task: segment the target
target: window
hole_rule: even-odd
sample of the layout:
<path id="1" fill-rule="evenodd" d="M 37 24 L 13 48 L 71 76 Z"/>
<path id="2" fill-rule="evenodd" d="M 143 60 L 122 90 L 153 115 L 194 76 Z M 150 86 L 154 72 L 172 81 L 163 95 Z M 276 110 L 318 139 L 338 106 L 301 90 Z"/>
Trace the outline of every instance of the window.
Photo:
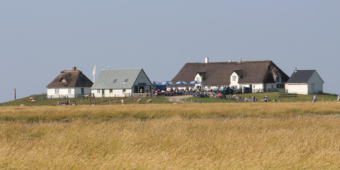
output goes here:
<path id="1" fill-rule="evenodd" d="M 274 85 L 271 85 L 271 88 L 274 88 Z"/>
<path id="2" fill-rule="evenodd" d="M 113 89 L 110 89 L 109 92 L 112 93 L 113 91 Z"/>
<path id="3" fill-rule="evenodd" d="M 114 78 L 113 83 L 116 83 L 117 81 L 117 79 L 115 79 Z"/>
<path id="4" fill-rule="evenodd" d="M 100 93 L 100 89 L 99 90 L 98 88 L 97 93 Z"/>
<path id="5" fill-rule="evenodd" d="M 236 76 L 232 76 L 232 81 L 236 81 Z"/>
<path id="6" fill-rule="evenodd" d="M 55 94 L 59 94 L 59 89 L 55 89 Z"/>
<path id="7" fill-rule="evenodd" d="M 125 83 L 129 80 L 127 79 L 125 79 L 124 82 Z"/>
<path id="8" fill-rule="evenodd" d="M 71 94 L 71 89 L 68 89 L 68 94 Z"/>
<path id="9" fill-rule="evenodd" d="M 125 93 L 126 91 L 126 89 L 123 89 L 122 92 Z"/>
<path id="10" fill-rule="evenodd" d="M 62 78 L 61 81 L 61 82 L 66 83 L 66 79 Z"/>
<path id="11" fill-rule="evenodd" d="M 279 83 L 280 81 L 280 77 L 276 77 L 276 82 Z"/>

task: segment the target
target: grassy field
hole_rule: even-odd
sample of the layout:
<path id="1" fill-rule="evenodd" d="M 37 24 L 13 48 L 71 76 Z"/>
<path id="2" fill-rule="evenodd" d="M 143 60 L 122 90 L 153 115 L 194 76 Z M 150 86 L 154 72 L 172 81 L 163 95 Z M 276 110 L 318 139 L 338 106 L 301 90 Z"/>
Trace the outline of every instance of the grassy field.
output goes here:
<path id="1" fill-rule="evenodd" d="M 79 106 L 40 106 L 25 107 L 12 106 L 0 107 L 0 169 L 7 169 L 229 169 L 338 169 L 340 165 L 340 102 L 283 102 L 281 103 L 222 103 L 168 104 L 147 104 Z"/>
<path id="2" fill-rule="evenodd" d="M 79 104 L 90 105 L 88 104 L 103 105 L 114 105 L 121 104 L 121 100 L 124 99 L 124 104 L 136 104 L 139 98 L 122 98 L 124 97 L 116 98 L 106 98 L 76 99 L 52 99 L 36 100 L 36 103 L 31 103 L 28 96 L 24 98 L 15 100 L 3 103 L 0 103 L 0 106 L 19 106 L 22 104 L 28 106 L 37 106 L 52 105 L 56 105 L 60 102 L 75 101 Z M 247 98 L 254 96 L 257 99 L 263 99 L 266 95 L 270 101 L 275 100 L 278 102 L 293 102 L 302 101 L 311 102 L 312 96 L 314 95 L 298 95 L 298 97 L 279 97 L 277 92 L 270 92 L 268 93 L 257 93 L 239 94 L 236 95 L 240 97 Z M 210 98 L 199 98 L 191 97 L 186 99 L 182 99 L 182 102 L 191 103 L 199 102 L 204 103 L 224 103 L 235 102 L 237 101 L 230 100 Z M 168 101 L 165 97 L 158 96 L 157 100 L 156 98 L 143 98 L 142 104 L 146 104 L 146 100 L 152 99 L 152 104 L 159 104 L 163 103 L 166 104 L 173 103 Z M 335 101 L 338 97 L 335 95 L 317 95 L 319 101 Z M 43 97 L 42 95 L 38 95 L 38 97 Z"/>
<path id="3" fill-rule="evenodd" d="M 273 101 L 274 100 L 277 102 L 311 102 L 312 100 L 313 95 L 299 95 L 296 97 L 279 97 L 278 93 L 276 92 L 269 92 L 265 93 L 250 93 L 240 94 L 236 94 L 236 96 L 246 98 L 252 98 L 253 96 L 257 99 L 264 99 L 265 96 L 267 96 L 269 101 Z M 224 103 L 231 102 L 235 102 L 237 101 L 220 99 L 210 98 L 198 98 L 192 97 L 185 100 L 190 103 L 192 99 L 193 102 L 201 101 L 199 102 L 206 103 L 212 103 L 217 102 Z M 335 101 L 337 100 L 337 96 L 336 95 L 328 94 L 326 95 L 317 95 L 318 101 Z"/>
<path id="4" fill-rule="evenodd" d="M 37 99 L 35 103 L 30 102 L 30 97 L 27 97 L 23 98 L 7 102 L 1 103 L 0 106 L 19 106 L 22 104 L 28 106 L 42 106 L 47 105 L 45 106 L 52 105 L 57 105 L 59 100 L 59 102 L 75 101 L 79 104 L 90 105 L 88 104 L 103 105 L 112 105 L 121 104 L 121 100 L 124 100 L 125 105 L 126 104 L 136 104 L 139 98 L 132 98 L 128 97 L 126 98 L 122 97 L 112 98 L 101 98 L 73 99 L 44 99 L 38 100 Z M 152 99 L 152 104 L 169 103 L 164 97 L 158 97 L 157 99 L 148 97 L 146 98 L 142 98 L 143 100 L 139 103 L 142 104 L 146 104 L 148 99 Z"/>

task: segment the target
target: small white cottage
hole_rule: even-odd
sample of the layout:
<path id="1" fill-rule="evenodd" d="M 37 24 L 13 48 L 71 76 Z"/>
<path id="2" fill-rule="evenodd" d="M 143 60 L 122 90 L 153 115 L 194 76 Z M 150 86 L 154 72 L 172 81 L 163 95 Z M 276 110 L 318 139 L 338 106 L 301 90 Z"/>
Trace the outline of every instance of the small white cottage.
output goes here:
<path id="1" fill-rule="evenodd" d="M 85 94 L 89 95 L 91 92 L 91 86 L 93 85 L 92 81 L 87 78 L 82 72 L 76 69 L 76 67 L 73 67 L 72 70 L 65 70 L 60 73 L 51 83 L 47 85 L 47 97 L 50 98 L 72 98 L 81 97 Z"/>
<path id="2" fill-rule="evenodd" d="M 323 91 L 323 86 L 324 82 L 316 70 L 295 70 L 291 77 L 290 78 L 287 82 L 285 86 L 286 90 L 288 90 L 288 93 L 292 93 L 305 94 L 305 95 L 310 94 L 315 94 L 322 93 Z"/>
<path id="3" fill-rule="evenodd" d="M 102 70 L 99 75 L 97 79 L 91 88 L 92 94 L 96 97 L 127 97 L 132 96 L 137 93 L 144 93 L 146 94 L 150 92 L 151 88 L 151 82 L 146 74 L 143 69 L 110 69 L 108 70 Z"/>

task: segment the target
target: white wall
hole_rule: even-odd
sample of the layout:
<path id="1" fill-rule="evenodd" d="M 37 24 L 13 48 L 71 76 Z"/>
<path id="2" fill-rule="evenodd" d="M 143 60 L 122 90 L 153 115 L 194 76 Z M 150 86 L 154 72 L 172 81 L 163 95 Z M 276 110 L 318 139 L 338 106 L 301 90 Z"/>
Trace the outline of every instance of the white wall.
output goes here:
<path id="1" fill-rule="evenodd" d="M 233 72 L 230 77 L 230 87 L 235 86 L 237 86 L 237 89 L 240 87 L 238 83 L 239 78 L 237 74 L 234 72 Z M 233 76 L 237 76 L 236 77 L 235 81 L 233 81 Z"/>
<path id="2" fill-rule="evenodd" d="M 323 84 L 324 82 L 323 81 L 316 71 L 312 74 L 312 75 L 308 81 L 308 84 Z"/>
<path id="3" fill-rule="evenodd" d="M 308 84 L 308 94 L 315 94 L 316 92 L 316 94 L 320 92 L 323 92 L 323 84 L 314 84 Z M 314 89 L 313 86 L 313 85 L 314 85 Z"/>
<path id="4" fill-rule="evenodd" d="M 323 92 L 323 83 L 324 83 L 323 81 L 317 72 L 315 71 L 312 75 L 308 81 L 308 94 L 312 94 L 316 93 Z M 313 87 L 313 83 L 314 85 L 314 90 Z"/>
<path id="5" fill-rule="evenodd" d="M 202 82 L 202 78 L 199 74 L 198 72 L 195 77 L 194 81 Z"/>
<path id="6" fill-rule="evenodd" d="M 110 89 L 104 89 L 104 93 L 104 97 L 126 97 L 124 96 L 128 97 L 131 96 L 132 89 L 125 89 L 125 93 L 123 93 L 123 89 L 112 89 L 112 91 L 110 94 Z M 99 89 L 99 94 L 97 88 L 96 90 L 91 90 L 92 94 L 93 92 L 94 97 L 103 97 L 102 95 L 102 91 L 103 89 Z"/>
<path id="7" fill-rule="evenodd" d="M 48 88 L 47 91 L 47 97 L 50 98 L 65 98 L 65 97 L 69 98 L 73 98 L 77 95 L 80 95 L 81 93 L 81 87 L 77 87 L 75 88 Z M 91 92 L 91 88 L 89 87 L 84 87 L 84 94 L 90 94 Z M 59 93 L 55 93 L 56 89 L 59 89 Z M 71 90 L 69 94 L 69 89 Z"/>
<path id="8" fill-rule="evenodd" d="M 295 93 L 307 95 L 308 93 L 308 85 L 303 83 L 301 84 L 286 84 L 286 86 L 285 86 L 288 91 L 288 93 Z"/>

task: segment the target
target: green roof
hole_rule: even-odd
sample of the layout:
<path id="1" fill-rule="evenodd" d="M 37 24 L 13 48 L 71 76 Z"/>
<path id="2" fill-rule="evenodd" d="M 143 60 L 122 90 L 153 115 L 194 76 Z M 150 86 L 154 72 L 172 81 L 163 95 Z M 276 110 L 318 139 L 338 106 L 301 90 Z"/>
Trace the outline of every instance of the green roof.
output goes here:
<path id="1" fill-rule="evenodd" d="M 99 75 L 96 79 L 91 89 L 125 89 L 132 88 L 136 80 L 139 75 L 143 70 L 144 69 L 110 69 L 108 70 L 102 70 Z"/>

